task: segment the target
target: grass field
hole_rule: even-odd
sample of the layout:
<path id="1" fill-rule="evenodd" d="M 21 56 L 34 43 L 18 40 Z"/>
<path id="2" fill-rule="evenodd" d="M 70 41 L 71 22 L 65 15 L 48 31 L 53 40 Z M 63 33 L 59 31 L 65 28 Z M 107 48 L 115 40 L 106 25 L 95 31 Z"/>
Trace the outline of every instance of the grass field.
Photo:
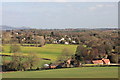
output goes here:
<path id="1" fill-rule="evenodd" d="M 46 44 L 45 46 L 41 47 L 25 47 L 21 46 L 21 53 L 25 54 L 26 53 L 37 53 L 38 56 L 51 59 L 54 61 L 57 57 L 58 56 L 59 56 L 64 48 L 68 48 L 69 49 L 74 53 L 76 49 L 77 45 L 69 45 L 55 44 Z M 11 54 L 9 53 L 10 51 L 10 45 L 5 45 L 4 48 L 4 52 L 2 53 L 6 53 Z"/>
<path id="2" fill-rule="evenodd" d="M 3 73 L 3 78 L 118 78 L 118 68 L 116 67 L 80 67 L 78 68 L 74 68 L 58 69 L 47 70 L 37 71 L 31 71 L 19 72 L 15 72 Z"/>
<path id="3" fill-rule="evenodd" d="M 38 67 L 40 67 L 44 64 L 47 63 L 54 62 L 57 58 L 62 52 L 63 49 L 66 48 L 70 49 L 71 52 L 75 53 L 75 52 L 77 45 L 71 45 L 57 44 L 46 44 L 45 46 L 41 47 L 27 47 L 21 46 L 21 53 L 23 54 L 34 53 L 32 54 L 36 53 L 38 57 L 43 58 L 47 58 L 52 60 L 50 61 L 48 61 L 44 60 L 40 61 L 40 64 L 39 62 Z M 4 45 L 3 49 L 4 47 L 4 52 L 2 54 L 8 55 L 12 55 L 13 54 L 8 52 L 10 52 L 10 46 L 8 43 L 7 45 Z M 4 59 L 9 61 L 12 59 L 10 57 L 5 57 Z"/>

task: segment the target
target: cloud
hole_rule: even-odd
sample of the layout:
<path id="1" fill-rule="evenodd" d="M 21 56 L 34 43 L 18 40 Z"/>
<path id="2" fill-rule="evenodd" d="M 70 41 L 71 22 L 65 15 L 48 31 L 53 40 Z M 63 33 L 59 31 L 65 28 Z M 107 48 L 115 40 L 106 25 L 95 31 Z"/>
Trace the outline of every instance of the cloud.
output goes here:
<path id="1" fill-rule="evenodd" d="M 102 8 L 109 7 L 115 7 L 117 5 L 109 4 L 104 5 L 106 4 L 100 4 L 90 7 L 87 8 L 92 11 Z"/>
<path id="2" fill-rule="evenodd" d="M 98 7 L 100 8 L 105 6 L 101 4 L 95 6 Z"/>

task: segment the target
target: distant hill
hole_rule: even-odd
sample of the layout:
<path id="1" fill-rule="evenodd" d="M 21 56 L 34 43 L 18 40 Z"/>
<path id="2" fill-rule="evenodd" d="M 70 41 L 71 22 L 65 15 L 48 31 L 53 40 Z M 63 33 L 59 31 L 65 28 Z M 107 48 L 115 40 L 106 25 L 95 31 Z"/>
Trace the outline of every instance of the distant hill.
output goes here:
<path id="1" fill-rule="evenodd" d="M 31 29 L 33 28 L 27 27 L 13 27 L 4 25 L 0 25 L 0 30 L 12 30 L 25 29 Z"/>
<path id="2" fill-rule="evenodd" d="M 52 30 L 52 31 L 56 30 L 60 30 L 64 31 L 62 30 L 67 31 L 76 31 L 74 32 L 78 31 L 76 32 L 87 30 L 103 30 L 101 31 L 106 30 L 115 30 L 119 28 L 96 28 L 92 29 L 88 28 L 67 28 L 65 29 L 42 29 L 45 30 Z M 23 30 L 30 29 L 34 29 L 36 28 L 24 27 L 15 27 L 4 25 L 0 25 L 0 30 Z"/>
<path id="3" fill-rule="evenodd" d="M 0 25 L 0 30 L 15 30 L 16 28 L 4 25 Z"/>

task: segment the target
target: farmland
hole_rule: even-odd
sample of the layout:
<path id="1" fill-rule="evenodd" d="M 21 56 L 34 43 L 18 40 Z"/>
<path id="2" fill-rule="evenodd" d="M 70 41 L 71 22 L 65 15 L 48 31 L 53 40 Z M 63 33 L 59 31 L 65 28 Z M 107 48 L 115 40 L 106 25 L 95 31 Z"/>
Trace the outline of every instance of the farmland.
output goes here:
<path id="1" fill-rule="evenodd" d="M 118 68 L 116 67 L 78 67 L 80 68 L 75 68 L 59 69 L 46 70 L 38 71 L 30 71 L 18 72 L 20 71 L 16 72 L 13 72 L 3 73 L 3 78 L 117 78 L 118 76 Z"/>
<path id="2" fill-rule="evenodd" d="M 7 72 L 2 74 L 2 77 L 5 78 L 117 78 L 118 76 L 118 68 L 116 67 L 80 67 L 76 68 L 69 68 L 55 69 L 45 70 L 29 71 L 23 71 Z M 56 44 L 46 44 L 45 46 L 41 47 L 29 47 L 21 46 L 21 53 L 23 54 L 36 53 L 38 57 L 42 58 L 46 58 L 51 59 L 51 62 L 54 62 L 57 58 L 62 52 L 63 49 L 66 48 L 67 48 L 73 52 L 73 54 L 75 53 L 77 45 L 72 45 Z M 8 44 L 3 46 L 4 50 L 3 54 L 12 55 L 12 53 L 10 53 L 10 45 Z M 36 65 L 39 67 L 46 63 L 50 62 L 48 61 L 41 61 L 39 65 Z M 5 58 L 8 60 L 10 60 L 10 58 L 8 57 Z"/>
<path id="3" fill-rule="evenodd" d="M 78 45 L 69 45 L 55 44 L 46 44 L 45 46 L 41 47 L 25 47 L 21 46 L 21 53 L 25 54 L 28 53 L 35 53 L 40 57 L 51 59 L 52 61 L 56 60 L 57 56 L 59 56 L 64 48 L 66 48 L 70 49 L 74 54 L 77 46 Z M 10 52 L 10 45 L 4 45 L 4 52 L 2 52 L 9 55 L 12 54 L 8 52 Z"/>

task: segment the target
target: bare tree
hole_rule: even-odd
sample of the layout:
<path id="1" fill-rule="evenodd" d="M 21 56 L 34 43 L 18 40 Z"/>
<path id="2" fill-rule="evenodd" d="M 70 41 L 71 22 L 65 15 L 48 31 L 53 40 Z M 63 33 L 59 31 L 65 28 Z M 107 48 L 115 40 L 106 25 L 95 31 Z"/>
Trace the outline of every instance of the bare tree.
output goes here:
<path id="1" fill-rule="evenodd" d="M 40 47 L 44 45 L 45 45 L 45 40 L 43 36 L 36 36 L 35 39 L 36 47 Z"/>
<path id="2" fill-rule="evenodd" d="M 11 44 L 10 49 L 10 53 L 17 53 L 21 52 L 21 48 L 20 45 L 16 44 Z"/>
<path id="3" fill-rule="evenodd" d="M 65 61 L 69 59 L 70 57 L 71 59 L 71 55 L 72 56 L 74 52 L 72 51 L 70 51 L 72 50 L 68 48 L 64 48 L 62 51 L 62 54 L 57 58 L 60 60 Z"/>
<path id="4" fill-rule="evenodd" d="M 37 57 L 38 56 L 34 53 L 29 53 L 31 54 L 28 54 L 26 63 L 27 62 L 29 65 L 30 69 L 31 69 L 37 65 L 39 63 L 40 59 L 41 58 Z"/>

